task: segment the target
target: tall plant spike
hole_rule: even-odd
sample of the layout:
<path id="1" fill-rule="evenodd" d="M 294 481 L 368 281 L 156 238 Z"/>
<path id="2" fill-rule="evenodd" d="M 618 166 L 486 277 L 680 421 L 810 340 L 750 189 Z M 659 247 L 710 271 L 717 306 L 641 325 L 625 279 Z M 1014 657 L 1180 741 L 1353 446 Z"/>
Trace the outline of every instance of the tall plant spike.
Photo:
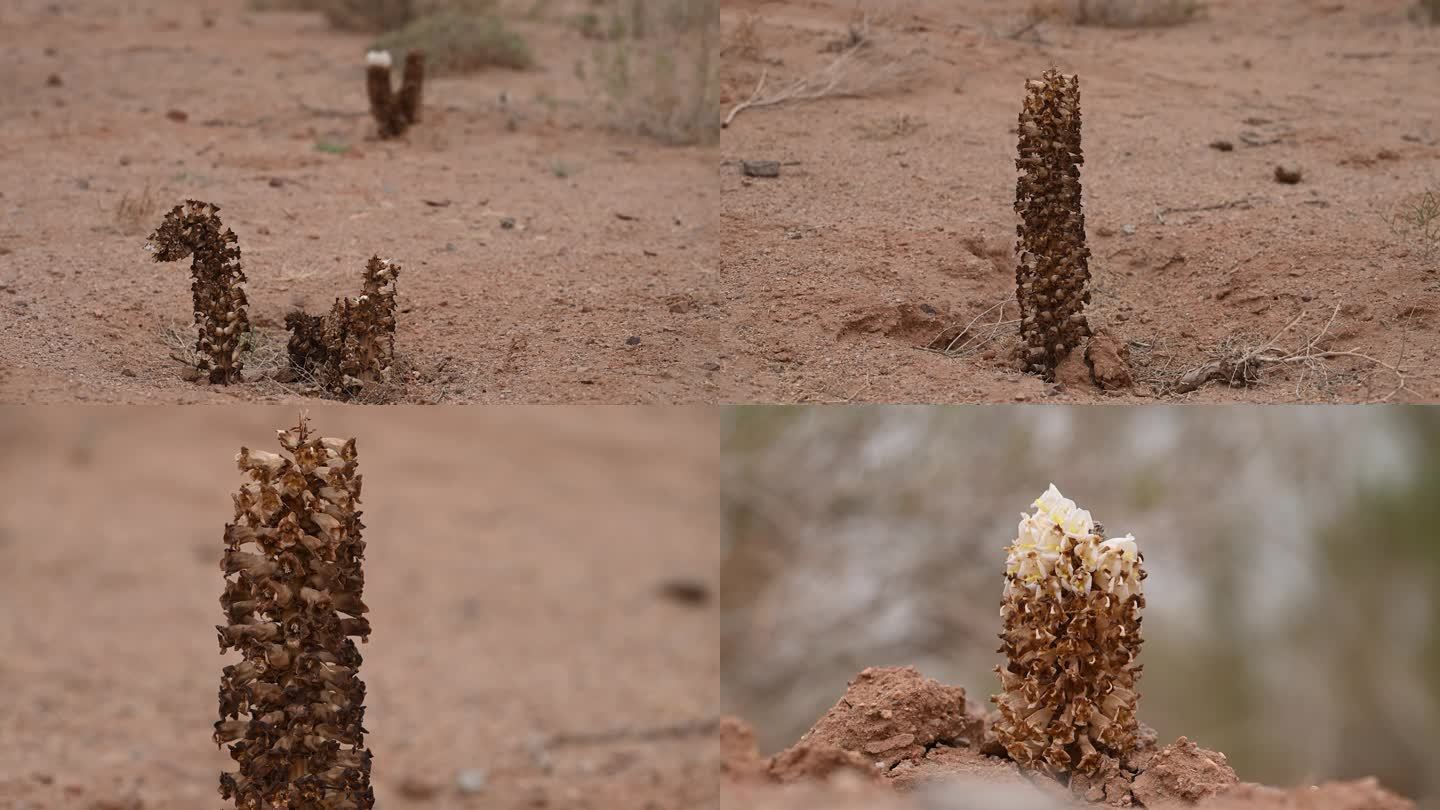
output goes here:
<path id="1" fill-rule="evenodd" d="M 188 200 L 169 211 L 146 245 L 156 262 L 169 262 L 191 258 L 193 316 L 197 331 L 195 349 L 197 370 L 212 383 L 228 384 L 241 381 L 242 359 L 242 339 L 250 328 L 247 313 L 247 300 L 242 286 L 246 279 L 241 266 L 237 236 L 218 218 L 219 206 L 194 200 Z"/>
<path id="2" fill-rule="evenodd" d="M 374 808 L 374 796 L 370 784 L 371 752 L 363 746 L 364 684 L 356 675 L 362 659 L 352 636 L 368 640 L 370 625 L 364 617 L 360 496 L 355 440 L 312 437 L 303 415 L 296 428 L 277 432 L 283 455 L 242 448 L 235 459 L 248 480 L 234 496 L 235 521 L 227 525 L 221 567 L 227 577 L 221 600 L 227 623 L 218 626 L 220 650 L 240 650 L 243 661 L 223 668 L 214 741 L 226 745 L 239 770 L 220 774 L 220 794 L 237 808 L 306 808 L 343 810 Z"/>
<path id="3" fill-rule="evenodd" d="M 1061 74 L 1052 69 L 1027 82 L 1027 95 L 1019 118 L 1018 177 L 1015 208 L 1022 221 L 1017 227 L 1017 295 L 1021 312 L 1022 358 L 1026 370 L 1053 380 L 1055 367 L 1090 333 L 1083 307 L 1089 302 L 1089 273 L 1079 166 L 1083 163 L 1078 77 Z"/>
<path id="4" fill-rule="evenodd" d="M 402 135 L 408 127 L 419 121 L 424 79 L 424 52 L 413 50 L 406 54 L 401 83 L 398 93 L 392 91 L 391 79 L 392 57 L 388 51 L 371 51 L 367 53 L 367 89 L 372 115 L 377 123 L 378 135 L 382 140 Z"/>
<path id="5" fill-rule="evenodd" d="M 373 256 L 367 264 L 362 277 L 362 291 L 358 297 L 337 299 L 330 312 L 324 317 L 312 316 L 302 312 L 291 312 L 285 320 L 291 335 L 288 346 L 292 368 L 313 375 L 325 389 L 343 396 L 354 396 L 368 383 L 386 380 L 394 358 L 394 334 L 396 323 L 396 280 L 401 268 L 396 263 Z"/>
<path id="6" fill-rule="evenodd" d="M 996 736 L 1012 759 L 1024 767 L 1051 773 L 1094 775 L 1135 748 L 1138 727 L 1136 682 L 1142 667 L 1135 661 L 1141 645 L 1143 558 L 1132 535 L 1105 540 L 1103 527 L 1052 486 L 1034 503 L 1035 513 L 1022 515 L 1016 541 L 1008 548 L 1000 639 L 1007 664 L 997 668 L 1003 693 L 992 697 L 1002 715 L 995 725 Z"/>

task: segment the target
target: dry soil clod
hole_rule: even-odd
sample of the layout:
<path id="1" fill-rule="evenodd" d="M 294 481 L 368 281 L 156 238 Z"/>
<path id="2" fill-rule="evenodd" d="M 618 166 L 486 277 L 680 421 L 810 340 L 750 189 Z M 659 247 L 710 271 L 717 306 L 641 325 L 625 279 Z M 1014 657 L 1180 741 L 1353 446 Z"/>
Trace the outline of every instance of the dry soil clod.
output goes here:
<path id="1" fill-rule="evenodd" d="M 1139 611 L 1145 606 L 1140 584 L 1146 575 L 1133 536 L 1105 539 L 1102 527 L 1052 485 L 1034 504 L 1036 513 L 1023 515 L 1007 558 L 1000 639 L 1007 663 L 998 669 L 1003 693 L 992 697 L 1002 715 L 993 727 L 998 741 L 1020 766 L 1048 773 L 1102 778 L 1136 747 L 1138 731 L 1136 681 L 1141 668 L 1135 661 L 1141 644 Z"/>
<path id="2" fill-rule="evenodd" d="M 1019 118 L 1018 177 L 1015 208 L 1022 221 L 1017 227 L 1017 295 L 1021 312 L 1022 359 L 1025 369 L 1053 382 L 1056 365 L 1090 333 L 1083 307 L 1089 302 L 1089 251 L 1086 242 L 1079 167 L 1083 162 L 1078 77 L 1051 70 L 1027 82 L 1027 95 Z"/>
<path id="3" fill-rule="evenodd" d="M 197 331 L 195 365 L 199 375 L 214 383 L 227 384 L 241 381 L 242 358 L 242 338 L 250 331 L 246 297 L 242 285 L 246 279 L 241 266 L 237 237 L 218 217 L 219 206 L 194 200 L 188 200 L 169 211 L 146 245 L 157 262 L 177 261 L 191 257 L 193 316 Z"/>
<path id="4" fill-rule="evenodd" d="M 326 391 L 345 397 L 355 396 L 366 384 L 386 380 L 394 357 L 394 334 L 396 322 L 396 280 L 401 268 L 397 263 L 374 256 L 368 262 L 363 275 L 361 294 L 357 297 L 337 299 L 329 313 L 321 318 L 297 310 L 286 316 L 286 325 L 291 334 L 287 345 L 291 366 L 295 371 L 313 376 Z"/>
<path id="5" fill-rule="evenodd" d="M 392 91 L 391 78 L 392 57 L 388 51 L 372 51 L 367 53 L 367 88 L 372 115 L 377 123 L 379 138 L 384 139 L 396 137 L 404 133 L 407 128 L 419 121 L 424 77 L 424 52 L 412 49 L 406 55 L 399 92 Z"/>
<path id="6" fill-rule="evenodd" d="M 221 601 L 227 623 L 217 626 L 221 651 L 236 649 L 245 656 L 240 663 L 223 667 L 214 737 L 217 745 L 227 744 L 239 770 L 220 774 L 220 796 L 245 809 L 276 807 L 367 810 L 375 805 L 370 783 L 371 753 L 364 746 L 364 684 L 357 676 L 361 657 L 351 635 L 367 639 L 371 628 L 364 616 L 360 492 L 355 440 L 311 437 L 303 415 L 297 427 L 277 433 L 284 455 L 242 448 L 235 459 L 248 480 L 234 496 L 235 521 L 227 525 L 221 567 L 226 577 Z"/>

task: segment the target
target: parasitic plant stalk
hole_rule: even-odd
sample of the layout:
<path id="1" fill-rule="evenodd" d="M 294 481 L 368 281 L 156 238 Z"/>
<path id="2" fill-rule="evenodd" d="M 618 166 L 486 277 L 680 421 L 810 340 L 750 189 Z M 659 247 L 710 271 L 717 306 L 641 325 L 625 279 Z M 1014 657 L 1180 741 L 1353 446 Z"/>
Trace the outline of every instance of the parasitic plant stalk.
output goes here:
<path id="1" fill-rule="evenodd" d="M 249 331 L 246 296 L 242 286 L 245 276 L 241 267 L 237 236 L 218 218 L 219 206 L 194 200 L 188 200 L 167 213 L 161 224 L 151 236 L 146 246 L 157 262 L 179 261 L 191 257 L 193 316 L 197 331 L 195 364 L 198 371 L 212 383 L 228 384 L 241 381 L 242 339 Z"/>
<path id="2" fill-rule="evenodd" d="M 234 496 L 235 518 L 225 529 L 226 548 L 220 565 L 227 578 L 221 601 L 227 624 L 217 626 L 221 651 L 239 650 L 244 660 L 223 668 L 214 736 L 217 745 L 227 744 L 239 770 L 220 774 L 220 794 L 237 808 L 369 809 L 375 805 L 370 783 L 371 755 L 363 740 L 365 684 L 356 676 L 362 659 L 351 635 L 367 640 L 371 628 L 364 617 L 360 496 L 355 440 L 311 437 L 303 415 L 297 427 L 277 433 L 284 455 L 241 448 L 236 463 L 249 479 Z"/>
<path id="3" fill-rule="evenodd" d="M 398 137 L 419 120 L 424 78 L 424 52 L 416 50 L 407 52 L 402 74 L 401 85 L 398 92 L 392 91 L 391 79 L 392 57 L 388 51 L 371 51 L 366 54 L 367 74 L 367 88 L 372 116 L 377 122 L 379 138 L 384 139 Z"/>
<path id="4" fill-rule="evenodd" d="M 1017 227 L 1017 295 L 1021 314 L 1022 358 L 1025 369 L 1053 381 L 1056 366 L 1090 333 L 1083 307 L 1089 302 L 1089 251 L 1086 242 L 1079 167 L 1083 162 L 1078 77 L 1063 75 L 1052 69 L 1027 82 L 1027 94 L 1019 119 L 1018 172 L 1015 210 L 1022 220 Z"/>
<path id="5" fill-rule="evenodd" d="M 312 374 L 325 389 L 343 396 L 354 396 L 365 384 L 385 380 L 394 359 L 394 334 L 396 322 L 396 294 L 395 283 L 401 268 L 394 262 L 374 256 L 368 262 L 363 275 L 361 296 L 337 299 L 329 314 L 323 317 L 309 315 L 303 312 L 291 312 L 285 320 L 291 335 L 287 346 L 293 369 Z"/>
<path id="6" fill-rule="evenodd" d="M 1136 681 L 1142 668 L 1135 660 L 1141 644 L 1139 611 L 1145 606 L 1140 582 L 1145 578 L 1142 558 L 1131 535 L 1105 540 L 1103 527 L 1052 486 L 1034 504 L 1036 513 L 1022 515 L 1017 538 L 1008 550 L 1002 608 L 1003 631 L 1000 636 L 1007 664 L 997 668 L 1003 693 L 992 697 L 1002 715 L 995 723 L 995 735 L 1013 760 L 1024 767 L 1056 774 L 1094 775 L 1135 748 L 1138 728 Z"/>

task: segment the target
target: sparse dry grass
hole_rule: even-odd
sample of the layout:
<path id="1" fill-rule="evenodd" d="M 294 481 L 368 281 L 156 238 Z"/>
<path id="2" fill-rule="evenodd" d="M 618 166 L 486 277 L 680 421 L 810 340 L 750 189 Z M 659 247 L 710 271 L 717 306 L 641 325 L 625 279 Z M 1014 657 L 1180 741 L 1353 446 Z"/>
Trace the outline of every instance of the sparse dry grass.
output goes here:
<path id="1" fill-rule="evenodd" d="M 1323 361 L 1342 358 L 1358 359 L 1393 376 L 1395 386 L 1375 401 L 1388 402 L 1406 389 L 1405 355 L 1403 343 L 1395 363 L 1388 363 L 1354 349 L 1331 349 L 1331 330 L 1342 307 L 1336 305 L 1321 328 L 1296 348 L 1285 348 L 1281 343 L 1282 338 L 1293 330 L 1308 314 L 1303 311 L 1266 342 L 1258 343 L 1237 335 L 1222 341 L 1205 363 L 1185 370 L 1162 386 L 1162 393 L 1189 393 L 1212 381 L 1218 381 L 1233 387 L 1246 387 L 1261 384 L 1267 369 L 1273 366 L 1297 368 L 1295 394 L 1298 399 L 1305 396 L 1307 383 L 1317 393 L 1328 391 L 1334 373 Z"/>
<path id="2" fill-rule="evenodd" d="M 1037 0 L 1030 5 L 1029 14 L 1031 20 L 1056 20 L 1073 24 L 1123 28 L 1162 27 L 1177 25 L 1191 21 L 1203 13 L 1204 5 L 1200 0 Z"/>
<path id="3" fill-rule="evenodd" d="M 721 50 L 721 59 L 735 59 L 758 60 L 762 58 L 763 48 L 758 32 L 759 16 L 753 13 L 746 13 L 733 28 Z"/>
<path id="4" fill-rule="evenodd" d="M 1440 195 L 1431 190 L 1422 194 L 1402 201 L 1391 211 L 1385 214 L 1383 218 L 1394 234 L 1404 241 L 1415 243 L 1421 251 L 1423 259 L 1428 261 L 1440 251 Z"/>
<path id="5" fill-rule="evenodd" d="M 449 12 L 476 15 L 492 12 L 496 0 L 250 0 L 251 9 L 258 11 L 321 11 L 334 28 L 341 30 L 380 32 L 398 29 L 426 15 Z"/>
<path id="6" fill-rule="evenodd" d="M 597 86 L 605 101 L 611 128 L 674 144 L 706 144 L 718 141 L 719 73 L 719 0 L 602 0 L 596 6 L 605 35 L 595 49 L 590 65 L 578 64 L 577 71 Z"/>
<path id="7" fill-rule="evenodd" d="M 493 14 L 476 15 L 462 11 L 443 11 L 416 18 L 399 29 L 383 35 L 374 42 L 372 49 L 391 51 L 397 63 L 402 61 L 408 51 L 418 49 L 426 53 L 426 70 L 433 75 L 450 75 L 470 73 L 489 67 L 500 67 L 519 70 L 533 66 L 534 58 L 528 44 L 522 36 L 507 27 L 501 17 Z"/>
<path id="8" fill-rule="evenodd" d="M 133 196 L 128 192 L 122 195 L 116 206 L 115 213 L 116 225 L 120 232 L 127 235 L 143 233 L 153 221 L 160 209 L 160 203 L 147 184 L 142 191 Z"/>

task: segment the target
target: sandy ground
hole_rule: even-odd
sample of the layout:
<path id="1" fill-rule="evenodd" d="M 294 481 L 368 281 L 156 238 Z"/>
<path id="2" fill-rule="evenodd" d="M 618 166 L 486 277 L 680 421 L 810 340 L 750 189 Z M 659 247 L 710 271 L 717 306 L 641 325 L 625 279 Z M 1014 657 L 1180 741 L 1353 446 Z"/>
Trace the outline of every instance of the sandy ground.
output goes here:
<path id="1" fill-rule="evenodd" d="M 895 2 L 734 0 L 721 9 L 726 50 L 721 95 L 727 109 L 750 95 L 763 70 L 773 88 L 827 65 L 848 24 L 870 11 L 869 66 L 903 66 L 909 75 L 864 96 L 743 111 L 722 134 L 721 276 L 735 332 L 726 338 L 721 396 L 726 401 L 1143 401 L 1157 394 L 1195 401 L 1432 401 L 1440 399 L 1440 372 L 1426 360 L 1440 348 L 1440 260 L 1393 234 L 1381 215 L 1435 185 L 1440 171 L 1440 96 L 1416 92 L 1416 77 L 1440 70 L 1440 33 L 1406 21 L 1407 0 L 1358 2 L 1211 0 L 1206 18 L 1174 28 L 1120 30 L 1044 22 L 1022 33 L 1025 4 L 999 0 L 902 0 Z M 1128 344 L 1137 385 L 1108 396 L 1084 378 L 1056 389 L 1011 369 L 1014 324 L 991 332 L 992 324 L 1016 319 L 1013 266 L 1016 123 L 1025 81 L 1053 65 L 1080 75 L 1085 161 L 1082 177 L 1093 272 L 1092 322 Z M 1187 395 L 1166 392 L 1185 369 L 1202 364 L 1227 339 L 1258 346 L 1299 316 L 1278 345 L 1294 350 L 1321 334 L 1320 348 L 1357 351 L 1403 370 L 1404 378 L 1353 355 L 1272 367 L 1258 387 L 1235 389 L 1213 384 Z M 780 160 L 778 179 L 743 177 L 740 160 Z M 947 342 L 973 321 L 956 358 L 922 350 L 944 333 Z M 1282 162 L 1304 171 L 1299 185 L 1278 184 L 1273 169 Z M 1208 146 L 1219 139 L 1234 145 L 1227 153 Z"/>
<path id="2" fill-rule="evenodd" d="M 183 382 L 166 329 L 190 330 L 189 264 L 152 264 L 141 245 L 164 211 L 189 196 L 219 204 L 243 251 L 253 322 L 267 344 L 284 346 L 283 314 L 295 305 L 323 311 L 337 295 L 354 295 L 365 260 L 375 252 L 401 263 L 398 359 L 409 371 L 390 402 L 573 401 L 634 402 L 712 401 L 718 339 L 714 225 L 717 207 L 714 148 L 676 148 L 609 132 L 598 93 L 575 73 L 594 45 L 562 22 L 517 22 L 541 66 L 524 74 L 503 70 L 428 82 L 424 121 L 401 141 L 375 142 L 364 90 L 363 52 L 371 37 L 333 33 L 318 14 L 251 12 L 246 0 L 128 0 L 117 2 L 13 0 L 0 11 L 0 260 L 0 401 L 213 402 L 298 399 L 296 390 L 265 378 L 225 390 Z M 147 187 L 162 205 L 140 231 L 125 232 L 114 213 L 123 195 L 141 195 Z M 349 145 L 343 156 L 316 149 L 320 143 Z"/>
<path id="3" fill-rule="evenodd" d="M 703 409 L 368 409 L 342 406 L 314 408 L 311 424 L 326 435 L 357 436 L 368 547 L 366 596 L 375 633 L 361 650 L 379 807 L 550 807 L 676 810 L 717 806 L 716 722 L 718 703 L 716 453 L 715 414 Z M 211 741 L 220 668 L 238 656 L 217 654 L 220 538 L 241 476 L 232 461 L 240 445 L 276 450 L 273 430 L 294 423 L 294 407 L 0 409 L 0 488 L 0 694 L 0 808 L 164 810 L 220 807 L 216 776 L 230 761 Z M 456 775 L 468 768 L 484 772 L 484 787 L 474 795 L 460 795 Z M 667 597 L 665 584 L 689 583 L 700 599 Z"/>

